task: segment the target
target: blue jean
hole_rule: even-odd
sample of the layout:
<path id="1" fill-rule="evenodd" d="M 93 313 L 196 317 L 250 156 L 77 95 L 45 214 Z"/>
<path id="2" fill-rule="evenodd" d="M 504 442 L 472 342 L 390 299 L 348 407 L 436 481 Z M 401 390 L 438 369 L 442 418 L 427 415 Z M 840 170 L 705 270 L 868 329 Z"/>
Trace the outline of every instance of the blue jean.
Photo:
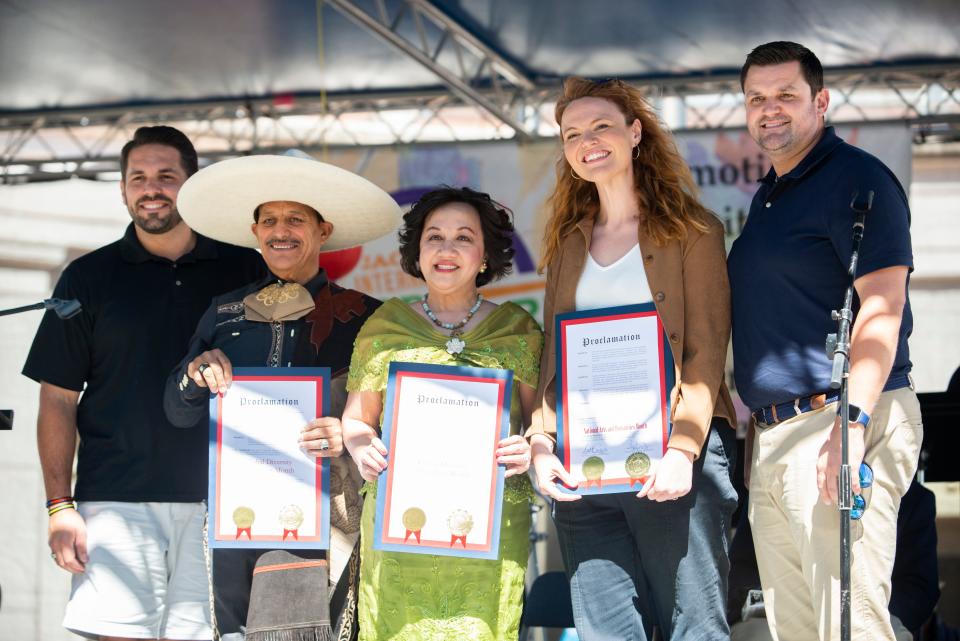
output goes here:
<path id="1" fill-rule="evenodd" d="M 573 502 L 555 504 L 555 521 L 566 569 L 571 585 L 571 598 L 578 635 L 585 641 L 647 641 L 657 625 L 663 639 L 682 641 L 730 639 L 726 616 L 728 527 L 738 499 L 731 480 L 736 453 L 734 432 L 723 419 L 714 419 L 702 454 L 694 464 L 691 492 L 675 501 L 657 502 L 637 498 L 635 493 L 595 495 Z"/>

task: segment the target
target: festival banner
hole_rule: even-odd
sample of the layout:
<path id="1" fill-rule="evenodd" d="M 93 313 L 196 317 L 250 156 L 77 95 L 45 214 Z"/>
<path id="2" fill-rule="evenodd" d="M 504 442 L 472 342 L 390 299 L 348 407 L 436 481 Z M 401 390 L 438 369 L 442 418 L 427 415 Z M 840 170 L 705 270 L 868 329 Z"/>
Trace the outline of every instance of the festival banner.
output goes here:
<path id="1" fill-rule="evenodd" d="M 541 321 L 545 279 L 536 271 L 547 213 L 545 204 L 556 182 L 556 164 L 562 152 L 558 138 L 519 145 L 511 142 L 446 143 L 331 151 L 322 159 L 359 174 L 385 189 L 406 209 L 426 192 L 441 185 L 466 186 L 483 191 L 513 211 L 515 223 L 513 273 L 482 288 L 485 297 L 498 302 L 513 301 Z M 679 150 L 690 167 L 704 204 L 720 218 L 725 225 L 728 248 L 743 227 L 758 180 L 771 168 L 766 156 L 742 128 L 715 131 L 678 131 L 675 136 Z M 396 296 L 409 301 L 423 294 L 423 282 L 401 271 L 397 235 L 390 234 L 361 246 L 321 254 L 321 263 L 338 284 L 384 299 Z M 909 127 L 897 124 L 837 126 L 837 135 L 873 154 L 889 166 L 908 190 L 911 178 L 912 139 Z"/>

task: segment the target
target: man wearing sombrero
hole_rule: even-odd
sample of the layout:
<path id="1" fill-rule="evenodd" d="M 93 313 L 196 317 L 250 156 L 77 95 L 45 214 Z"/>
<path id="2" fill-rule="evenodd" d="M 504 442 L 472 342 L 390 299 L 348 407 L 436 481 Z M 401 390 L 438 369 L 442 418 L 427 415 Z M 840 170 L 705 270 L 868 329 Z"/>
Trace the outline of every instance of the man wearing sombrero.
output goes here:
<path id="1" fill-rule="evenodd" d="M 317 638 L 350 638 L 354 610 L 352 582 L 357 562 L 346 563 L 360 526 L 355 469 L 339 458 L 343 450 L 337 401 L 341 399 L 355 335 L 380 302 L 361 293 L 331 284 L 318 264 L 319 252 L 356 246 L 397 229 L 401 210 L 388 194 L 365 179 L 345 170 L 304 157 L 282 156 L 253 156 L 222 161 L 200 171 L 182 186 L 178 202 L 183 218 L 200 233 L 228 243 L 259 248 L 271 274 L 268 278 L 216 298 L 200 321 L 186 356 L 170 375 L 164 393 L 164 409 L 171 423 L 180 427 L 193 427 L 207 412 L 209 395 L 229 388 L 234 366 L 320 366 L 331 368 L 334 405 L 331 417 L 318 417 L 303 428 L 299 444 L 310 454 L 332 458 L 330 579 L 340 578 L 332 592 L 330 613 L 317 611 L 318 601 L 303 604 L 304 612 L 286 599 L 250 599 L 253 568 L 265 550 L 214 549 L 212 556 L 212 578 L 216 629 L 225 640 L 240 639 L 244 628 L 248 639 L 271 639 L 273 634 L 300 626 L 313 631 Z M 272 581 L 287 581 L 287 585 L 270 585 L 270 592 L 294 593 L 304 580 L 313 594 L 324 593 L 326 574 L 310 576 L 287 571 L 261 573 Z M 325 558 L 324 551 L 296 551 L 301 558 Z"/>

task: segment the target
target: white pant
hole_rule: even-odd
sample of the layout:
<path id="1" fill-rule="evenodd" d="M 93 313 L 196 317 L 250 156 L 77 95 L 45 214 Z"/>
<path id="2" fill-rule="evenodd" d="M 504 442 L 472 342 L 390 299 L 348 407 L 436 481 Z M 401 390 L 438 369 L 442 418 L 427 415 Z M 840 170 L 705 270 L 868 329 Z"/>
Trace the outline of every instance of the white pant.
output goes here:
<path id="1" fill-rule="evenodd" d="M 210 622 L 209 586 L 203 549 L 203 527 L 206 509 L 203 503 L 155 503 L 83 502 L 78 508 L 86 523 L 89 560 L 84 573 L 73 576 L 72 590 L 63 624 L 68 630 L 85 637 L 110 636 L 149 639 L 207 640 L 213 638 Z"/>

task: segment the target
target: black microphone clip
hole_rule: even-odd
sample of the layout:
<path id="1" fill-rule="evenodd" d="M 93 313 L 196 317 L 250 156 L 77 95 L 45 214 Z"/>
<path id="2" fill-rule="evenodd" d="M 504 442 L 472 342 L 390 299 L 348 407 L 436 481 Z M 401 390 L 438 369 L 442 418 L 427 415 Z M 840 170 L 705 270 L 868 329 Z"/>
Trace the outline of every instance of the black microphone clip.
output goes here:
<path id="1" fill-rule="evenodd" d="M 852 194 L 850 203 L 850 207 L 856 214 L 866 214 L 871 210 L 875 193 L 873 190 L 868 191 L 867 193 L 865 202 L 859 200 L 860 193 L 859 189 L 855 189 Z"/>
<path id="2" fill-rule="evenodd" d="M 43 300 L 43 305 L 44 309 L 54 311 L 60 319 L 69 319 L 79 314 L 82 308 L 81 303 L 75 299 L 60 299 L 52 298 Z"/>

